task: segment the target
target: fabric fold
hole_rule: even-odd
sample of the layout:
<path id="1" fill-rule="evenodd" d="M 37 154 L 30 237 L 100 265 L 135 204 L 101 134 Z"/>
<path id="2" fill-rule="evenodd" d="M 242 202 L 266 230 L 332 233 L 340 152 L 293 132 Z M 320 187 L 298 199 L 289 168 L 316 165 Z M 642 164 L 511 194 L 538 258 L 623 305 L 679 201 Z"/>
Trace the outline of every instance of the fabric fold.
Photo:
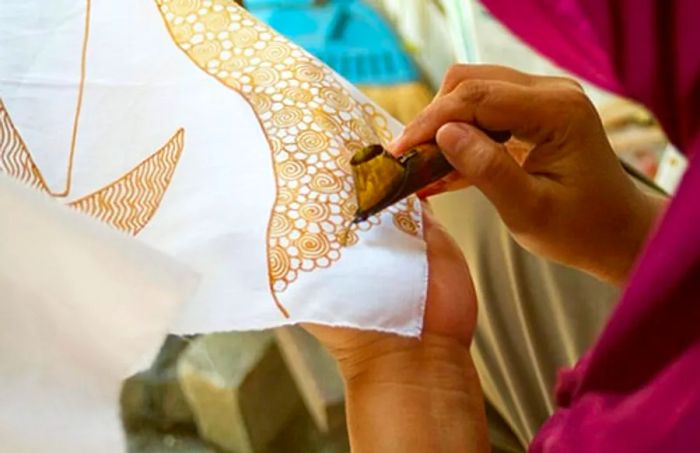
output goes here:
<path id="1" fill-rule="evenodd" d="M 82 451 L 123 452 L 126 448 L 119 415 L 118 401 L 122 380 L 135 371 L 147 365 L 157 351 L 183 304 L 195 290 L 198 277 L 190 270 L 159 253 L 72 210 L 0 174 L 0 237 L 4 238 L 0 251 L 0 413 L 0 437 L 3 451 L 22 452 L 69 452 Z"/>

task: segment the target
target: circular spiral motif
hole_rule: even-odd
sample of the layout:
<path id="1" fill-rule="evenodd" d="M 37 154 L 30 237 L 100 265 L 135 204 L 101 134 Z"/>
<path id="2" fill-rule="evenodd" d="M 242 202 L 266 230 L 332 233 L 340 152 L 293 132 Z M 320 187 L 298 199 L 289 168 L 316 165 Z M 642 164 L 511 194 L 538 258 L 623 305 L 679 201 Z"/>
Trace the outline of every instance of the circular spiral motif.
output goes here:
<path id="1" fill-rule="evenodd" d="M 360 232 L 380 223 L 379 215 L 345 231 L 347 223 L 354 215 L 358 205 L 349 192 L 350 170 L 349 160 L 364 144 L 380 140 L 385 144 L 392 136 L 385 116 L 370 104 L 361 104 L 321 65 L 312 60 L 296 46 L 281 38 L 229 0 L 159 0 L 163 14 L 175 40 L 197 65 L 246 97 L 261 120 L 272 154 L 277 186 L 275 205 L 269 224 L 269 235 L 272 240 L 267 254 L 273 292 L 283 292 L 297 277 L 298 273 L 329 266 L 340 258 L 340 248 L 358 243 Z M 409 234 L 418 234 L 420 224 L 409 204 L 400 206 L 390 211 L 396 228 Z M 195 15 L 198 23 L 191 23 Z"/>
<path id="2" fill-rule="evenodd" d="M 342 183 L 338 177 L 329 172 L 324 170 L 319 170 L 313 177 L 310 186 L 313 190 L 323 193 L 336 193 L 342 189 Z"/>
<path id="3" fill-rule="evenodd" d="M 300 63 L 296 65 L 294 71 L 294 75 L 299 81 L 316 83 L 321 82 L 324 78 L 324 74 L 323 70 L 319 67 L 310 63 Z"/>
<path id="4" fill-rule="evenodd" d="M 192 58 L 199 64 L 203 66 L 207 65 L 209 61 L 217 57 L 221 52 L 221 45 L 217 41 L 213 41 L 209 40 L 193 46 L 192 51 Z"/>
<path id="5" fill-rule="evenodd" d="M 404 232 L 413 235 L 417 235 L 419 226 L 409 213 L 403 212 L 399 212 L 394 214 L 393 218 L 393 222 L 395 226 Z"/>
<path id="6" fill-rule="evenodd" d="M 226 84 L 236 89 L 240 89 L 241 85 L 237 79 L 233 77 L 227 77 L 223 79 Z"/>
<path id="7" fill-rule="evenodd" d="M 354 153 L 346 152 L 338 156 L 336 162 L 340 170 L 349 175 L 351 174 L 352 168 L 350 162 Z"/>
<path id="8" fill-rule="evenodd" d="M 296 242 L 297 247 L 302 257 L 310 259 L 315 259 L 320 258 L 328 254 L 331 249 L 330 244 L 326 236 L 322 234 L 316 234 L 304 233 Z"/>
<path id="9" fill-rule="evenodd" d="M 253 83 L 259 86 L 269 86 L 273 85 L 278 82 L 280 78 L 278 72 L 273 69 L 266 67 L 260 67 L 255 69 L 252 73 Z"/>
<path id="10" fill-rule="evenodd" d="M 327 150 L 329 146 L 329 140 L 323 133 L 312 130 L 307 130 L 302 132 L 298 135 L 297 140 L 300 149 L 308 153 L 316 153 L 322 151 Z"/>
<path id="11" fill-rule="evenodd" d="M 262 58 L 274 62 L 281 62 L 291 54 L 287 45 L 283 43 L 275 41 L 272 41 L 267 43 L 266 47 L 262 51 Z"/>
<path id="12" fill-rule="evenodd" d="M 271 99 L 263 93 L 254 93 L 249 96 L 249 100 L 253 107 L 258 111 L 266 111 L 271 107 L 272 103 Z"/>
<path id="13" fill-rule="evenodd" d="M 187 23 L 188 22 L 184 22 L 173 26 L 172 31 L 173 37 L 177 42 L 181 43 L 185 43 L 189 41 L 193 37 L 194 33 L 191 24 Z"/>
<path id="14" fill-rule="evenodd" d="M 296 102 L 300 102 L 305 103 L 309 102 L 313 99 L 313 95 L 307 90 L 297 87 L 290 87 L 283 90 L 283 95 L 287 98 L 292 100 Z"/>
<path id="15" fill-rule="evenodd" d="M 248 64 L 248 60 L 244 57 L 238 56 L 233 56 L 222 63 L 221 68 L 230 72 L 235 72 L 233 71 L 241 72 L 245 68 L 246 68 Z"/>
<path id="16" fill-rule="evenodd" d="M 338 121 L 325 111 L 320 110 L 316 110 L 313 114 L 313 119 L 316 124 L 322 129 L 328 130 L 335 134 L 340 133 L 342 129 Z"/>
<path id="17" fill-rule="evenodd" d="M 210 12 L 200 18 L 207 30 L 214 33 L 218 33 L 226 30 L 230 23 L 230 17 L 228 13 L 222 12 Z"/>
<path id="18" fill-rule="evenodd" d="M 293 202 L 294 198 L 294 195 L 291 190 L 283 187 L 278 189 L 277 198 L 277 202 L 282 205 L 287 205 Z"/>
<path id="19" fill-rule="evenodd" d="M 186 16 L 197 11 L 200 8 L 201 4 L 200 0 L 175 0 L 170 3 L 170 9 L 175 15 Z"/>
<path id="20" fill-rule="evenodd" d="M 279 280 L 284 279 L 290 270 L 290 262 L 286 250 L 279 246 L 276 246 L 269 249 L 268 256 L 269 268 L 272 279 Z"/>
<path id="21" fill-rule="evenodd" d="M 353 102 L 349 95 L 341 90 L 335 88 L 329 87 L 323 87 L 320 93 L 321 98 L 332 108 L 336 110 L 343 111 L 347 111 L 351 110 L 353 106 Z"/>
<path id="22" fill-rule="evenodd" d="M 308 222 L 318 222 L 324 220 L 329 216 L 330 212 L 329 208 L 325 205 L 317 202 L 309 202 L 300 207 L 299 212 L 302 218 Z"/>
<path id="23" fill-rule="evenodd" d="M 384 144 L 390 142 L 393 137 L 393 135 L 389 129 L 387 120 L 384 116 L 374 112 L 371 116 L 371 121 L 372 127 L 375 133 L 381 138 Z"/>
<path id="24" fill-rule="evenodd" d="M 354 197 L 352 197 L 347 200 L 341 205 L 341 214 L 344 218 L 349 219 L 353 218 L 358 208 L 357 202 L 354 199 Z"/>
<path id="25" fill-rule="evenodd" d="M 356 140 L 347 140 L 344 144 L 345 148 L 348 152 L 349 155 L 353 155 L 364 148 L 364 146 L 360 141 Z"/>
<path id="26" fill-rule="evenodd" d="M 287 180 L 295 180 L 299 178 L 304 174 L 306 169 L 304 165 L 296 161 L 288 160 L 280 164 L 279 169 L 279 173 L 281 177 Z"/>
<path id="27" fill-rule="evenodd" d="M 368 143 L 375 143 L 379 140 L 373 129 L 364 122 L 356 119 L 352 119 L 349 123 L 350 128 L 363 142 Z"/>
<path id="28" fill-rule="evenodd" d="M 345 247 L 349 247 L 354 245 L 359 242 L 359 238 L 356 232 L 352 229 L 348 229 L 340 233 L 339 242 L 341 246 Z"/>
<path id="29" fill-rule="evenodd" d="M 274 155 L 284 150 L 284 146 L 280 139 L 276 137 L 268 137 L 268 141 Z"/>
<path id="30" fill-rule="evenodd" d="M 251 27 L 243 27 L 233 33 L 231 38 L 234 44 L 239 47 L 244 48 L 249 48 L 253 46 L 258 39 L 258 34 L 256 30 Z"/>
<path id="31" fill-rule="evenodd" d="M 282 237 L 287 235 L 292 230 L 293 226 L 289 219 L 285 216 L 279 213 L 273 213 L 270 223 L 270 235 L 273 237 Z"/>
<path id="32" fill-rule="evenodd" d="M 304 115 L 302 110 L 298 108 L 294 107 L 286 107 L 278 111 L 273 114 L 272 121 L 275 126 L 280 128 L 284 128 L 292 126 L 296 126 L 298 123 L 302 121 Z"/>

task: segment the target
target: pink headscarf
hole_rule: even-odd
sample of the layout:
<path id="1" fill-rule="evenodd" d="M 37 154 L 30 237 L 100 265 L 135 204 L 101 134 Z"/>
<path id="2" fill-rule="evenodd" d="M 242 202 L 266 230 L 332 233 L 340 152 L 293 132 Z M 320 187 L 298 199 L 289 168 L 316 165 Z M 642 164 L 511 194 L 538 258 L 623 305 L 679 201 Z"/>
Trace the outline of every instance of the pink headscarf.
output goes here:
<path id="1" fill-rule="evenodd" d="M 700 0 L 482 0 L 492 13 L 527 42 L 562 66 L 599 85 L 641 102 L 656 114 L 672 142 L 691 159 L 690 166 L 672 203 L 645 250 L 621 300 L 599 340 L 575 369 L 562 374 L 557 392 L 559 408 L 542 429 L 531 446 L 533 452 L 579 451 L 583 452 L 700 451 L 700 262 L 700 64 Z"/>

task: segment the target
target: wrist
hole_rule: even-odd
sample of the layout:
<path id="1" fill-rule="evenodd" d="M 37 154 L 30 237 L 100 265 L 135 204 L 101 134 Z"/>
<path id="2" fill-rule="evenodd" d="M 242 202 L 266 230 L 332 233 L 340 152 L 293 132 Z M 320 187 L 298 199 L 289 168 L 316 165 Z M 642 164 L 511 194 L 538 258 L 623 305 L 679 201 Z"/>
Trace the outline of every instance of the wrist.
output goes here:
<path id="1" fill-rule="evenodd" d="M 390 337 L 381 338 L 359 350 L 355 350 L 352 354 L 336 354 L 341 372 L 347 386 L 357 385 L 388 384 L 417 386 L 426 385 L 447 389 L 464 384 L 466 378 L 471 378 L 475 373 L 467 345 L 455 339 L 435 334 L 425 334 L 422 338 Z"/>
<path id="2" fill-rule="evenodd" d="M 489 447 L 482 394 L 478 377 L 467 346 L 456 340 L 435 335 L 427 335 L 411 348 L 407 342 L 391 351 L 364 357 L 360 362 L 340 362 L 346 385 L 346 404 L 352 451 L 359 453 L 380 451 L 390 453 L 398 452 L 433 453 L 461 451 L 487 452 Z"/>
<path id="3" fill-rule="evenodd" d="M 634 215 L 630 215 L 629 229 L 623 233 L 617 242 L 619 249 L 617 255 L 619 259 L 612 261 L 616 264 L 610 268 L 604 278 L 618 286 L 622 286 L 626 283 L 643 248 L 667 203 L 667 199 L 662 197 L 650 194 L 639 190 L 638 195 L 638 201 L 635 206 Z"/>

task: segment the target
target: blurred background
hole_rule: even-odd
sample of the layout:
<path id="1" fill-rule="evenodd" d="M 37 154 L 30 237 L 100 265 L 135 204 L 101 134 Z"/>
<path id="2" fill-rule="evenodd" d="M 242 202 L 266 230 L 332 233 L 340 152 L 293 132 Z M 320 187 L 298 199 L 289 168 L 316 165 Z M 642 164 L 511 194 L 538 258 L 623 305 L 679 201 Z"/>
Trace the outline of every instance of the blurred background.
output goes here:
<path id="1" fill-rule="evenodd" d="M 315 340 L 299 328 L 286 328 L 268 332 L 226 333 L 189 338 L 169 337 L 151 368 L 128 379 L 123 386 L 120 409 L 132 452 L 228 452 L 233 453 L 294 452 L 349 452 L 344 416 L 343 386 L 333 361 Z M 404 124 L 429 103 L 446 70 L 455 63 L 487 63 L 507 65 L 524 71 L 542 74 L 566 74 L 526 46 L 500 25 L 474 0 L 249 0 L 241 3 L 251 12 L 331 66 Z M 646 178 L 673 193 L 686 165 L 683 157 L 669 144 L 654 118 L 642 107 L 582 83 L 599 110 L 611 142 L 618 155 Z"/>

